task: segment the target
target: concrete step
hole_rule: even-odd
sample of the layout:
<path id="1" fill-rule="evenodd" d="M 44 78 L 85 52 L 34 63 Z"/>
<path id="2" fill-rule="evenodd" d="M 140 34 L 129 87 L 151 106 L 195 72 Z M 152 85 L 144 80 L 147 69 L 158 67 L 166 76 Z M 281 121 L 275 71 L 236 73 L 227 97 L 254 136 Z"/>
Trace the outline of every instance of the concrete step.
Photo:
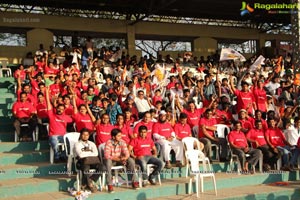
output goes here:
<path id="1" fill-rule="evenodd" d="M 14 196 L 13 197 L 1 198 L 1 196 L 0 194 L 0 199 L 3 200 L 58 200 L 56 199 L 65 200 L 74 200 L 74 197 L 72 197 L 66 192 L 45 192 L 43 193 L 38 193 L 30 195 Z"/>
<path id="2" fill-rule="evenodd" d="M 0 125 L 1 129 L 0 130 L 2 132 L 6 131 L 6 129 L 2 128 L 4 126 L 9 126 L 13 127 L 14 117 L 8 117 L 0 116 Z"/>
<path id="3" fill-rule="evenodd" d="M 62 172 L 66 173 L 66 163 L 52 164 L 51 165 L 49 161 L 45 162 L 39 162 L 37 159 L 36 162 L 23 164 L 14 164 L 10 165 L 0 166 L 0 182 L 2 182 L 6 180 L 11 180 L 21 178 L 27 178 L 42 177 L 56 174 L 57 176 L 57 172 Z"/>
<path id="4" fill-rule="evenodd" d="M 6 98 L 16 99 L 16 94 L 12 93 L 5 92 L 7 93 L 0 93 L 1 94 L 1 98 L 7 99 Z"/>
<path id="5" fill-rule="evenodd" d="M 231 194 L 232 196 L 253 197 L 253 194 L 265 194 L 267 190 L 259 188 L 265 186 L 261 184 L 270 184 L 279 181 L 287 181 L 291 178 L 289 176 L 295 172 L 289 173 L 242 175 L 238 175 L 225 173 L 215 173 L 217 184 L 218 196 L 215 196 L 212 183 L 210 178 L 204 178 L 204 194 L 207 198 L 203 199 L 214 199 L 226 197 L 226 194 Z M 36 194 L 40 197 L 45 197 L 49 195 L 48 192 L 50 192 L 58 199 L 75 199 L 72 197 L 66 197 L 67 192 L 66 191 L 67 187 L 73 187 L 75 183 L 74 176 L 70 179 L 64 175 L 56 176 L 37 178 L 10 180 L 1 182 L 2 186 L 0 188 L 0 197 L 8 199 L 17 199 L 21 197 L 25 199 L 29 199 L 29 196 L 24 196 L 29 194 L 33 200 Z M 88 199 L 94 200 L 101 199 L 120 199 L 124 200 L 141 199 L 167 199 L 175 195 L 184 195 L 188 194 L 188 185 L 189 179 L 183 178 L 175 178 L 171 179 L 162 179 L 162 186 L 148 186 L 145 188 L 141 188 L 138 190 L 133 190 L 125 185 L 119 187 L 115 187 L 115 193 L 110 194 L 106 191 L 91 194 Z M 288 190 L 283 190 L 281 191 L 290 195 L 294 194 L 295 199 L 299 199 L 300 195 L 299 189 L 299 182 L 297 182 L 298 185 L 295 185 Z M 276 197 L 284 193 L 276 193 L 277 189 L 282 188 L 271 186 L 274 188 L 269 190 L 273 192 Z M 192 192 L 195 193 L 195 185 L 194 183 Z M 187 196 L 194 197 L 195 194 Z M 257 199 L 255 198 L 244 198 L 247 199 Z M 257 198 L 260 199 L 268 199 L 266 198 Z M 63 193 L 58 191 L 65 191 Z"/>
<path id="6" fill-rule="evenodd" d="M 48 141 L 40 141 L 36 142 L 2 142 L 0 145 L 0 152 L 12 152 L 14 153 L 28 151 L 36 151 L 45 150 L 49 150 L 49 145 Z"/>
<path id="7" fill-rule="evenodd" d="M 48 150 L 34 151 L 29 151 L 27 152 L 25 151 L 21 153 L 10 152 L 4 153 L 0 153 L 0 167 L 2 166 L 16 164 L 22 164 L 31 163 L 37 161 L 41 162 L 45 162 L 49 161 L 50 156 L 49 152 L 49 148 Z"/>
<path id="8" fill-rule="evenodd" d="M 4 108 L 0 109 L 0 115 L 1 117 L 5 117 L 9 118 L 13 116 L 12 113 L 12 112 L 11 108 Z"/>
<path id="9" fill-rule="evenodd" d="M 14 132 L 12 125 L 8 126 L 6 126 L 8 128 L 5 128 L 5 126 L 3 126 L 0 124 L 1 130 L 2 128 L 7 130 L 7 132 L 0 132 L 0 143 L 5 142 L 13 142 L 14 140 L 14 134 L 13 130 Z"/>
<path id="10" fill-rule="evenodd" d="M 0 96 L 0 104 L 6 104 L 4 105 L 9 104 L 13 104 L 16 100 L 16 98 L 4 98 Z M 1 87 L 0 89 L 2 89 Z"/>
<path id="11" fill-rule="evenodd" d="M 32 195 L 38 193 L 43 194 L 44 192 L 46 193 L 50 192 L 67 191 L 68 186 L 69 187 L 73 187 L 75 178 L 70 178 L 65 175 L 64 176 L 60 175 L 56 175 L 54 176 L 50 176 L 39 178 L 30 178 L 32 179 L 25 178 L 21 178 L 13 180 L 6 181 L 1 183 L 0 192 L 0 199 L 4 198 L 13 199 L 13 197 L 22 197 L 25 195 Z"/>
<path id="12" fill-rule="evenodd" d="M 10 92 L 7 87 L 3 88 L 0 88 L 0 93 L 6 93 Z"/>
<path id="13" fill-rule="evenodd" d="M 1 94 L 0 99 L 0 104 L 6 104 L 11 103 L 11 104 L 15 102 L 16 102 L 17 98 L 16 97 L 12 98 L 10 98 L 2 97 L 2 94 L 4 93 L 0 93 Z M 0 88 L 0 90 L 2 89 L 4 88 Z"/>
<path id="14" fill-rule="evenodd" d="M 1 77 L 0 82 L 1 83 L 7 82 L 14 83 L 15 83 L 15 79 L 12 77 Z"/>
<path id="15" fill-rule="evenodd" d="M 260 200 L 267 199 L 271 200 L 276 199 L 290 199 L 295 200 L 300 199 L 300 190 L 298 189 L 300 186 L 300 181 L 293 181 L 291 182 L 284 182 L 285 186 L 280 185 L 281 183 L 266 184 L 262 184 L 250 186 L 243 186 L 236 189 L 222 189 L 218 190 L 217 196 L 214 195 L 214 191 L 205 191 L 199 195 L 199 199 L 230 200 Z M 188 200 L 197 199 L 196 194 L 195 193 L 191 194 L 187 194 L 170 196 L 162 198 L 165 200 Z M 158 198 L 151 198 L 151 200 L 158 200 L 163 199 L 160 197 Z"/>

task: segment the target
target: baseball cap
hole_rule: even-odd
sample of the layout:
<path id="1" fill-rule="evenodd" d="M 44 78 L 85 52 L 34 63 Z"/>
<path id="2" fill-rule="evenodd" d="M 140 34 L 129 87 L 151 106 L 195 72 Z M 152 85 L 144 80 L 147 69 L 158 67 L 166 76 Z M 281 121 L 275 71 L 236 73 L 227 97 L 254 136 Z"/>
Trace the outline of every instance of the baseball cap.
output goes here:
<path id="1" fill-rule="evenodd" d="M 159 115 L 166 115 L 167 114 L 166 111 L 162 110 L 159 112 Z"/>

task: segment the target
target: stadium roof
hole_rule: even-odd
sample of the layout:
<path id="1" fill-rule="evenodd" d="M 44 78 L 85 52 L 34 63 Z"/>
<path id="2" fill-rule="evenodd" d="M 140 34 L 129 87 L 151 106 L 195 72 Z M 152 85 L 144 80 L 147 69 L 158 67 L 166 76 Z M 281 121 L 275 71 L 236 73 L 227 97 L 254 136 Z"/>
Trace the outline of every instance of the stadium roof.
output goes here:
<path id="1" fill-rule="evenodd" d="M 87 1 L 79 0 L 14 0 L 2 0 L 2 3 L 11 4 L 59 8 L 85 10 L 106 11 L 112 11 L 127 15 L 134 15 L 141 14 L 141 17 L 136 20 L 138 21 L 143 20 L 152 15 L 184 17 L 197 18 L 214 19 L 227 20 L 246 21 L 250 20 L 253 23 L 271 23 L 290 24 L 290 19 L 291 15 L 286 13 L 284 14 L 270 14 L 268 10 L 255 8 L 254 4 L 255 3 L 277 5 L 281 3 L 289 4 L 290 0 L 278 0 L 274 1 L 264 0 L 192 0 L 89 0 Z M 247 5 L 249 2 L 250 10 L 246 11 L 242 17 L 241 14 L 243 4 Z M 281 10 L 277 8 L 270 9 L 276 11 Z M 250 12 L 252 7 L 254 12 Z M 282 9 L 288 12 L 288 9 Z M 244 10 L 247 10 L 246 6 Z"/>

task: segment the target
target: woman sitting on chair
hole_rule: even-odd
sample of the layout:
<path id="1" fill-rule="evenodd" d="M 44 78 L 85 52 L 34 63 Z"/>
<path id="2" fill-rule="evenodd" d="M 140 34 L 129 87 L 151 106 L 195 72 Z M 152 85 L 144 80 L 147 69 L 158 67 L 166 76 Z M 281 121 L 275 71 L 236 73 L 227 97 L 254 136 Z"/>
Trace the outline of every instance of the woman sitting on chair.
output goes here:
<path id="1" fill-rule="evenodd" d="M 78 161 L 77 163 L 77 167 L 81 170 L 83 175 L 82 180 L 82 188 L 88 187 L 93 193 L 97 191 L 97 187 L 93 184 L 98 180 L 100 173 L 99 174 L 100 168 L 100 161 L 98 155 L 98 151 L 96 145 L 92 142 L 88 140 L 90 135 L 89 130 L 85 128 L 83 128 L 80 133 L 79 141 L 75 144 L 74 148 L 74 152 Z M 90 169 L 96 169 L 95 173 L 90 173 Z"/>

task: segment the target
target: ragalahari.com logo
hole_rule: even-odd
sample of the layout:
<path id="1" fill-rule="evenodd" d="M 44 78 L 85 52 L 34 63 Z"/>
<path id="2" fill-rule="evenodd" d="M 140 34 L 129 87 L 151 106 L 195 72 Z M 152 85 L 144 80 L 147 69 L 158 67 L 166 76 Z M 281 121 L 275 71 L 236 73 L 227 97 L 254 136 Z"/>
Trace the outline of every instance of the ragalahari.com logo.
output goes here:
<path id="1" fill-rule="evenodd" d="M 242 2 L 242 8 L 239 10 L 241 10 L 240 15 L 243 16 L 247 14 L 249 14 L 255 11 L 254 10 L 251 6 L 250 8 L 250 5 L 245 2 Z"/>
<path id="2" fill-rule="evenodd" d="M 255 2 L 251 4 L 253 6 L 251 7 L 247 2 L 243 1 L 242 4 L 242 8 L 239 10 L 241 11 L 240 14 L 242 16 L 249 14 L 255 11 L 265 11 L 269 14 L 297 14 L 299 9 L 300 9 L 300 4 L 298 3 L 269 3 L 267 4 L 263 3 L 259 3 Z"/>

